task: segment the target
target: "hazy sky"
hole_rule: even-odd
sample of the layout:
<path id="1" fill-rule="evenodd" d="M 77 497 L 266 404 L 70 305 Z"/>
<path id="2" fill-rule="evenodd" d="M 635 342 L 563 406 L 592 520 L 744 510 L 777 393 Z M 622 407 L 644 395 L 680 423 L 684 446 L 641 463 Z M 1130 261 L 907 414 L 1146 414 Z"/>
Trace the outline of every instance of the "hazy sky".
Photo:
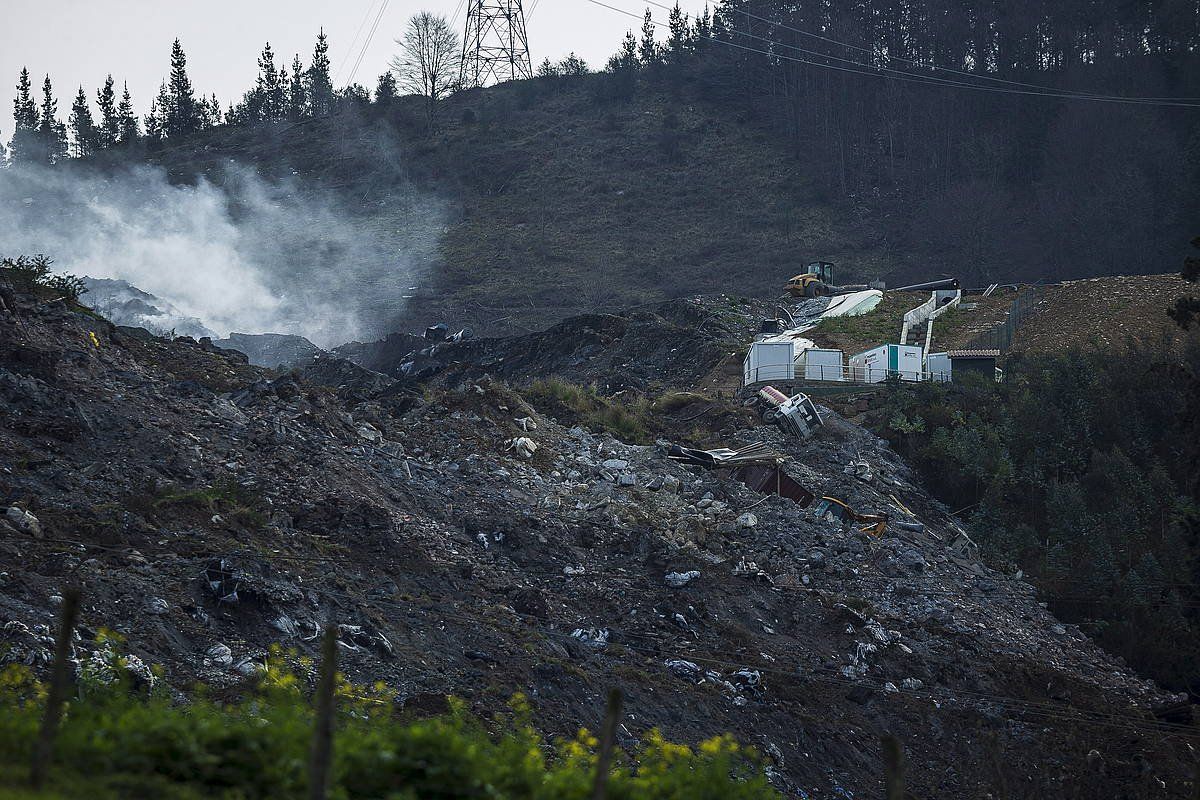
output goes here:
<path id="1" fill-rule="evenodd" d="M 317 30 L 323 25 L 330 39 L 332 68 L 337 86 L 347 82 L 366 33 L 350 48 L 365 19 L 368 30 L 383 1 L 387 8 L 353 79 L 372 88 L 395 50 L 394 42 L 410 15 L 425 9 L 452 18 L 460 37 L 464 19 L 463 0 L 165 0 L 0 0 L 0 137 L 6 145 L 12 134 L 12 103 L 20 67 L 28 66 L 38 92 L 46 72 L 52 77 L 61 120 L 68 120 L 71 101 L 82 83 L 94 107 L 95 91 L 110 72 L 119 87 L 127 80 L 140 114 L 144 114 L 168 70 L 171 41 L 179 36 L 188 58 L 189 72 L 198 91 L 217 94 L 223 108 L 252 84 L 257 70 L 256 61 L 264 43 L 269 41 L 278 57 L 290 64 L 295 52 L 308 64 Z M 638 27 L 638 21 L 583 0 L 525 0 L 529 41 L 535 67 L 545 56 L 555 60 L 573 50 L 596 69 L 616 49 L 625 30 Z M 604 0 L 607 4 L 640 13 L 646 5 L 635 0 Z M 705 0 L 681 0 L 684 10 L 702 10 Z M 654 17 L 665 24 L 667 12 L 653 7 Z"/>

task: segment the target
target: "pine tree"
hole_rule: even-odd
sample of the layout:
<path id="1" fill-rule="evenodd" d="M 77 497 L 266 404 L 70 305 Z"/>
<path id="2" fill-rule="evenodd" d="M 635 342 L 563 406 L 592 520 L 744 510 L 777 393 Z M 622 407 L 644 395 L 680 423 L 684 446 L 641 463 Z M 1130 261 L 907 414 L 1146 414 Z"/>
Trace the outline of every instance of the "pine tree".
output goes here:
<path id="1" fill-rule="evenodd" d="M 118 126 L 118 141 L 122 144 L 130 144 L 137 141 L 140 137 L 139 121 L 133 110 L 132 99 L 126 82 L 123 91 L 123 95 L 117 110 Z"/>
<path id="2" fill-rule="evenodd" d="M 87 96 L 81 85 L 72 105 L 72 110 L 69 120 L 73 143 L 74 157 L 81 158 L 89 156 L 96 152 L 100 145 L 100 132 L 95 123 L 89 104 Z"/>
<path id="3" fill-rule="evenodd" d="M 395 101 L 398 96 L 398 91 L 395 77 L 390 70 L 380 75 L 375 92 L 375 101 L 377 105 L 384 107 L 388 106 Z"/>
<path id="4" fill-rule="evenodd" d="M 710 11 L 707 3 L 702 16 L 698 16 L 696 20 L 693 41 L 693 46 L 698 52 L 706 47 L 713 34 Z"/>
<path id="5" fill-rule="evenodd" d="M 547 57 L 540 64 L 536 72 L 537 77 L 557 77 L 559 74 L 557 66 Z"/>
<path id="6" fill-rule="evenodd" d="M 10 158 L 12 164 L 25 164 L 39 161 L 40 146 L 38 130 L 39 123 L 37 106 L 32 95 L 32 85 L 27 68 L 22 68 L 17 85 L 17 96 L 14 101 L 14 114 L 15 128 L 13 137 L 10 143 Z"/>
<path id="7" fill-rule="evenodd" d="M 576 77 L 586 75 L 589 71 L 587 63 L 572 51 L 559 62 L 556 67 L 559 74 L 565 77 Z"/>
<path id="8" fill-rule="evenodd" d="M 165 82 L 160 85 L 160 89 L 156 98 L 152 103 L 149 114 L 145 117 L 145 128 L 147 137 L 153 142 L 159 141 L 168 135 L 169 122 L 174 112 L 172 92 Z"/>
<path id="9" fill-rule="evenodd" d="M 207 127 L 214 127 L 222 124 L 222 113 L 219 101 L 215 92 L 210 95 L 208 103 L 208 113 L 209 117 Z"/>
<path id="10" fill-rule="evenodd" d="M 292 70 L 288 94 L 288 119 L 295 121 L 300 119 L 306 114 L 307 96 L 305 84 L 303 64 L 298 54 L 296 54 L 292 64 Z"/>
<path id="11" fill-rule="evenodd" d="M 334 91 L 329 71 L 330 63 L 328 55 L 328 44 L 327 39 L 322 28 L 318 36 L 311 67 L 308 72 L 308 90 L 311 112 L 315 117 L 326 116 L 331 112 L 334 98 Z"/>
<path id="12" fill-rule="evenodd" d="M 605 70 L 609 73 L 608 84 L 612 97 L 626 99 L 631 97 L 636 89 L 637 75 L 639 69 L 638 42 L 632 30 L 627 32 L 618 52 L 608 59 Z"/>
<path id="13" fill-rule="evenodd" d="M 651 13 L 648 8 L 645 13 L 643 24 L 641 30 L 642 35 L 639 47 L 639 58 L 643 66 L 650 66 L 660 62 L 660 51 L 654 37 L 655 33 L 655 26 L 652 19 Z"/>
<path id="14" fill-rule="evenodd" d="M 683 12 L 677 0 L 669 15 L 669 35 L 666 50 L 666 57 L 669 62 L 676 65 L 682 63 L 689 49 L 690 29 L 688 18 Z"/>
<path id="15" fill-rule="evenodd" d="M 258 61 L 259 71 L 255 90 L 258 96 L 257 118 L 262 121 L 272 123 L 281 120 L 285 113 L 285 89 L 279 72 L 275 64 L 273 51 L 268 41 Z"/>
<path id="16" fill-rule="evenodd" d="M 175 39 L 172 48 L 168 101 L 165 106 L 159 101 L 159 112 L 162 117 L 163 134 L 168 137 L 189 135 L 199 128 L 199 110 L 193 87 L 187 72 L 186 56 L 179 39 Z"/>
<path id="17" fill-rule="evenodd" d="M 113 76 L 109 74 L 102 89 L 97 91 L 97 106 L 100 114 L 97 135 L 97 146 L 102 149 L 111 147 L 119 141 L 120 131 L 120 121 L 117 110 Z"/>
<path id="18" fill-rule="evenodd" d="M 43 163 L 52 164 L 60 162 L 68 156 L 68 149 L 66 127 L 57 118 L 57 101 L 54 97 L 50 76 L 46 75 L 43 85 L 43 98 L 40 115 L 38 135 L 41 145 L 41 151 L 39 155 Z"/>

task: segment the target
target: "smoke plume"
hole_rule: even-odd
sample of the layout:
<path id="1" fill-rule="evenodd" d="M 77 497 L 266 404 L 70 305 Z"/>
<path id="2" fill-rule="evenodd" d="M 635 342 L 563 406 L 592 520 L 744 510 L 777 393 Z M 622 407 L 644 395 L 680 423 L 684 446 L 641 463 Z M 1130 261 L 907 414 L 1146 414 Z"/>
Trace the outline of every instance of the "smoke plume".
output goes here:
<path id="1" fill-rule="evenodd" d="M 160 168 L 139 166 L 108 173 L 64 164 L 56 168 L 27 167 L 0 169 L 0 255 L 44 253 L 55 260 L 55 269 L 82 276 L 122 279 L 165 300 L 220 334 L 270 332 L 299 334 L 322 346 L 385 335 L 404 305 L 403 295 L 424 277 L 445 224 L 445 204 L 408 188 L 381 208 L 351 214 L 331 192 L 304 185 L 299 178 L 270 182 L 248 168 L 231 165 L 212 182 L 202 178 L 192 185 L 172 184 Z"/>

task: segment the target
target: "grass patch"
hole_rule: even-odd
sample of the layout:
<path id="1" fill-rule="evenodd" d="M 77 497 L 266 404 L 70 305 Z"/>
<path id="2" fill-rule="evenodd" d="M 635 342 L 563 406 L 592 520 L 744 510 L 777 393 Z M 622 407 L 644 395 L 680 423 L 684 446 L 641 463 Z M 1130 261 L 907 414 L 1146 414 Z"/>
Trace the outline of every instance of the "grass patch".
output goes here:
<path id="1" fill-rule="evenodd" d="M 622 441 L 643 444 L 653 442 L 650 433 L 652 405 L 641 396 L 628 400 L 620 397 L 609 397 L 599 394 L 595 386 L 583 386 L 552 377 L 535 381 L 524 390 L 525 396 L 532 404 L 570 424 L 577 424 L 599 433 L 609 433 Z"/>
<path id="2" fill-rule="evenodd" d="M 143 510 L 158 511 L 173 509 L 192 509 L 210 516 L 219 515 L 227 522 L 241 528 L 260 529 L 266 524 L 266 517 L 260 509 L 262 502 L 256 494 L 232 479 L 225 477 L 209 485 L 191 490 L 172 487 L 161 488 L 153 494 L 147 507 L 143 505 Z"/>

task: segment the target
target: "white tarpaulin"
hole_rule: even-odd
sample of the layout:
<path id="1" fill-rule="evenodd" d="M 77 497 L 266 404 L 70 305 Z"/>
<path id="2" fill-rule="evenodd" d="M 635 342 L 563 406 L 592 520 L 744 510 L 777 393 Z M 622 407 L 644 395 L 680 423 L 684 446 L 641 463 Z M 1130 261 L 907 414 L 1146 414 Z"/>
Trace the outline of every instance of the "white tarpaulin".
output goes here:
<path id="1" fill-rule="evenodd" d="M 883 297 L 883 291 L 876 289 L 869 289 L 833 297 L 826 309 L 820 316 L 821 319 L 839 317 L 858 316 L 872 311 L 881 301 Z"/>

